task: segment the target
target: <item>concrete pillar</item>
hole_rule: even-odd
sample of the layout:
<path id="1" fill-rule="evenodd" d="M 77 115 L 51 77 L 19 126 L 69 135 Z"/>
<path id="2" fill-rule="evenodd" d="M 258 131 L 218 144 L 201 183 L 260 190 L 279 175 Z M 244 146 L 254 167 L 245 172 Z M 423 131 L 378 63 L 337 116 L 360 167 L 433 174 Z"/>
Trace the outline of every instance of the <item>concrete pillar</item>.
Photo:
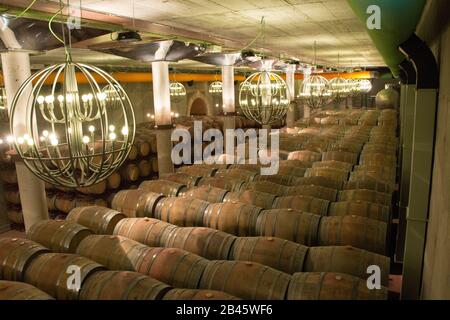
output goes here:
<path id="1" fill-rule="evenodd" d="M 290 102 L 291 102 L 287 111 L 286 119 L 286 123 L 289 128 L 292 128 L 296 119 L 296 105 L 294 102 L 296 93 L 295 90 L 295 74 L 296 66 L 291 64 L 287 66 L 286 73 L 286 82 L 288 90 L 289 98 Z"/>
<path id="2" fill-rule="evenodd" d="M 174 172 L 174 166 L 171 157 L 172 146 L 171 137 L 172 128 L 171 109 L 170 95 L 169 84 L 170 86 L 169 77 L 168 62 L 162 61 L 152 63 L 153 87 L 155 119 L 155 124 L 158 130 L 157 135 L 157 151 L 159 175 L 161 175 Z"/>
<path id="3" fill-rule="evenodd" d="M 23 162 L 16 162 L 16 168 L 22 209 L 24 218 L 25 228 L 27 231 L 34 224 L 42 220 L 49 219 L 44 182 L 38 178 L 27 168 Z M 6 52 L 1 54 L 4 81 L 7 97 L 8 105 L 13 100 L 14 96 L 22 84 L 30 75 L 30 65 L 29 54 L 24 52 Z M 19 116 L 15 117 L 18 121 L 13 125 L 19 130 L 25 128 L 27 116 L 25 104 L 21 104 L 17 112 Z"/>
<path id="4" fill-rule="evenodd" d="M 222 93 L 223 107 L 223 111 L 227 118 L 224 121 L 224 129 L 235 129 L 235 120 L 234 118 L 236 110 L 235 109 L 235 98 L 234 75 L 234 66 L 222 66 L 222 82 L 223 86 Z"/>

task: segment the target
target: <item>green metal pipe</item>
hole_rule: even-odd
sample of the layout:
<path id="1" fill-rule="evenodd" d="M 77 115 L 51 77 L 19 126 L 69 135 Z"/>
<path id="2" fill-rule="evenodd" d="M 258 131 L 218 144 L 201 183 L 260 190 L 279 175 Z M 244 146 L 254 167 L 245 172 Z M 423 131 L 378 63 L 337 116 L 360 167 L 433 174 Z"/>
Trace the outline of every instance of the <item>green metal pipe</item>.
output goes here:
<path id="1" fill-rule="evenodd" d="M 427 0 L 346 0 L 352 9 L 364 25 L 369 35 L 386 63 L 390 68 L 395 77 L 399 76 L 399 69 L 398 65 L 404 60 L 404 56 L 398 51 L 398 46 L 405 41 L 414 33 L 421 16 Z M 369 6 L 375 5 L 380 8 L 380 14 L 381 29 L 368 29 L 367 22 L 372 13 L 367 13 Z"/>

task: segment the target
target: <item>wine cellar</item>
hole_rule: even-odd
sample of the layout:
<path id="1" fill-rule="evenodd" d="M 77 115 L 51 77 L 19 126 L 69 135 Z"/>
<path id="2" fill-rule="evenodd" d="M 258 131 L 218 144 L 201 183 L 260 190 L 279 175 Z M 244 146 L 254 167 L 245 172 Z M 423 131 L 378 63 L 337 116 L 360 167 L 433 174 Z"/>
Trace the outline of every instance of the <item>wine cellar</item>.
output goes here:
<path id="1" fill-rule="evenodd" d="M 245 0 L 222 2 L 209 0 L 187 1 L 82 1 L 0 0 L 1 77 L 0 85 L 0 300 L 419 300 L 450 299 L 449 213 L 450 155 L 447 148 L 450 77 L 450 23 L 446 1 L 379 1 L 375 0 L 261 1 Z"/>

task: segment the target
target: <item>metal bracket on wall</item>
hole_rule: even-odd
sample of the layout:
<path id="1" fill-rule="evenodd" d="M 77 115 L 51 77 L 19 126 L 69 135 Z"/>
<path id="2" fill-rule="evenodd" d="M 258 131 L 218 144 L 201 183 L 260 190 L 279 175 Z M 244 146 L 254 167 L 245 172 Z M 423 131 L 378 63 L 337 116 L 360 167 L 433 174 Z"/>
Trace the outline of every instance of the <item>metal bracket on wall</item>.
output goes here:
<path id="1" fill-rule="evenodd" d="M 430 198 L 436 123 L 437 97 L 439 82 L 439 73 L 436 59 L 428 46 L 414 33 L 407 41 L 400 45 L 399 49 L 413 65 L 417 73 L 415 96 L 412 138 L 411 168 L 409 173 L 410 181 L 408 203 L 406 214 L 407 218 L 403 270 L 403 279 L 401 295 L 402 299 L 419 299 L 420 297 L 423 263 L 429 205 Z M 408 178 L 403 175 L 402 180 Z"/>

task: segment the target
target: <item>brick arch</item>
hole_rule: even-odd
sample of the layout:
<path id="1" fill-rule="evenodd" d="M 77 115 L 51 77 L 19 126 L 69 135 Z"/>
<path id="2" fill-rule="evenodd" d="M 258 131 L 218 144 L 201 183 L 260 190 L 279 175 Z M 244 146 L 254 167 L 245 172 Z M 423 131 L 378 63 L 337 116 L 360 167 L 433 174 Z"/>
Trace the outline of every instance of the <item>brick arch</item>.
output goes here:
<path id="1" fill-rule="evenodd" d="M 212 104 L 210 103 L 210 99 L 207 98 L 204 94 L 197 90 L 189 96 L 187 106 L 188 106 L 187 110 L 187 114 L 190 115 L 200 115 L 198 114 L 207 115 L 214 115 L 214 112 Z"/>

